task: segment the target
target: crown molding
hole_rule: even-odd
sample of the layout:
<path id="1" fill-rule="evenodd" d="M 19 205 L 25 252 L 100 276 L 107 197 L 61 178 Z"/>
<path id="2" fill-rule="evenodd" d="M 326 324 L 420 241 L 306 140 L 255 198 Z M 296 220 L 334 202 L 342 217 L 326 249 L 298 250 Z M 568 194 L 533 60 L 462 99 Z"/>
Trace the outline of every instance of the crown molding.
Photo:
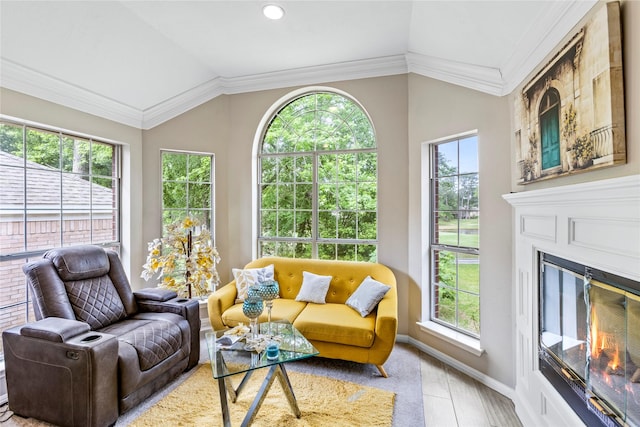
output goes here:
<path id="1" fill-rule="evenodd" d="M 537 18 L 535 22 L 547 24 L 543 27 L 535 26 L 535 34 L 527 34 L 524 39 L 530 42 L 522 45 L 507 62 L 501 67 L 505 81 L 503 91 L 504 95 L 511 93 L 515 89 L 544 62 L 545 57 L 547 57 L 598 2 L 597 0 L 585 0 L 581 1 L 561 2 L 551 2 L 544 15 Z"/>
<path id="2" fill-rule="evenodd" d="M 113 100 L 56 78 L 5 59 L 0 58 L 0 86 L 12 90 L 104 118 L 133 127 L 142 128 L 142 115 L 138 109 Z"/>
<path id="3" fill-rule="evenodd" d="M 414 73 L 439 80 L 473 89 L 493 95 L 500 96 L 503 94 L 504 83 L 499 69 L 457 62 L 410 52 L 405 56 L 408 64 L 408 71 Z"/>
<path id="4" fill-rule="evenodd" d="M 164 101 L 143 111 L 141 120 L 142 122 L 142 129 L 150 129 L 183 113 L 221 95 L 226 93 L 223 78 L 217 77 L 196 87 Z"/>
<path id="5" fill-rule="evenodd" d="M 231 78 L 217 77 L 195 88 L 163 102 L 145 111 L 142 125 L 144 129 L 149 129 L 161 123 L 187 111 L 222 94 L 228 95 L 303 85 L 325 83 L 333 81 L 350 80 L 399 74 L 403 74 L 407 72 L 406 62 L 403 54 L 394 56 L 309 67 Z"/>
<path id="6" fill-rule="evenodd" d="M 392 56 L 353 61 L 286 70 L 249 76 L 225 79 L 226 94 L 233 94 L 311 84 L 318 84 L 336 81 L 351 80 L 402 74 L 408 73 L 405 55 Z"/>

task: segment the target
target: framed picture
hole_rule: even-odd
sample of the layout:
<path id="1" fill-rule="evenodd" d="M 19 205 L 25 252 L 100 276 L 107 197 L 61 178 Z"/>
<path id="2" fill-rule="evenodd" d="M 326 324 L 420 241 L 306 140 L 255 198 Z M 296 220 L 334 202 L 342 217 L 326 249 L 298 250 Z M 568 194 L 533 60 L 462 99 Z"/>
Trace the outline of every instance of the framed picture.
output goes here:
<path id="1" fill-rule="evenodd" d="M 625 163 L 626 159 L 624 96 L 620 7 L 619 2 L 599 3 L 588 15 L 586 24 L 569 37 L 565 44 L 558 47 L 551 60 L 527 83 L 521 89 L 515 99 L 514 112 L 516 147 L 516 161 L 520 173 L 516 184 L 526 184 L 538 181 Z"/>

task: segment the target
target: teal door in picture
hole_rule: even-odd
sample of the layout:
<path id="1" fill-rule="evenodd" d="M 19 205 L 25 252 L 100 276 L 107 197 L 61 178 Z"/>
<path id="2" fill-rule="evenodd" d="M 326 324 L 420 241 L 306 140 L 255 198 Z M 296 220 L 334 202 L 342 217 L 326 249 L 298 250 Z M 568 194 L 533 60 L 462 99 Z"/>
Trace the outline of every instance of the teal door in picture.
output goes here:
<path id="1" fill-rule="evenodd" d="M 542 170 L 559 166 L 561 162 L 560 157 L 559 120 L 559 99 L 556 91 L 552 90 L 546 93 L 541 106 L 540 120 L 541 136 L 541 152 Z"/>

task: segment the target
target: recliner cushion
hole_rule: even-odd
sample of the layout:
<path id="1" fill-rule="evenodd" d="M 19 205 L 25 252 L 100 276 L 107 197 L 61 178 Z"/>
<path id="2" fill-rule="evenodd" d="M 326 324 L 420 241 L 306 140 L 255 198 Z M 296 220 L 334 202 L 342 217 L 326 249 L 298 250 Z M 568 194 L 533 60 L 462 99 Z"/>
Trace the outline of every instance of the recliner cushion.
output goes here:
<path id="1" fill-rule="evenodd" d="M 101 247 L 90 245 L 79 245 L 63 248 L 54 249 L 45 253 L 43 257 L 51 260 L 60 277 L 64 282 L 82 280 L 102 276 L 108 274 L 110 269 L 110 263 L 106 252 Z"/>
<path id="2" fill-rule="evenodd" d="M 102 328 L 125 318 L 126 314 L 125 310 L 119 295 L 108 275 L 96 278 L 69 282 L 65 282 L 68 297 L 77 319 L 85 322 L 89 324 L 93 330 Z"/>
<path id="3" fill-rule="evenodd" d="M 127 343 L 134 347 L 137 353 L 141 371 L 145 371 L 153 367 L 178 351 L 182 345 L 182 334 L 180 328 L 174 323 L 163 321 L 150 321 L 118 337 L 119 340 Z"/>

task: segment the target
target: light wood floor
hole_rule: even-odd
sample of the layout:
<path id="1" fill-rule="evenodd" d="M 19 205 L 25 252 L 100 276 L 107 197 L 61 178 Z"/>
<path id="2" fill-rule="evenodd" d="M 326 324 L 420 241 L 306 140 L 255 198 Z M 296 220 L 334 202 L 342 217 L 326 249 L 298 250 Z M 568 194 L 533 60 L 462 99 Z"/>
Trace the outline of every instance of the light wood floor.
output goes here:
<path id="1" fill-rule="evenodd" d="M 462 373 L 448 366 L 436 359 L 420 351 L 421 357 L 421 369 L 425 422 L 425 427 L 523 427 L 516 414 L 511 400 Z"/>

